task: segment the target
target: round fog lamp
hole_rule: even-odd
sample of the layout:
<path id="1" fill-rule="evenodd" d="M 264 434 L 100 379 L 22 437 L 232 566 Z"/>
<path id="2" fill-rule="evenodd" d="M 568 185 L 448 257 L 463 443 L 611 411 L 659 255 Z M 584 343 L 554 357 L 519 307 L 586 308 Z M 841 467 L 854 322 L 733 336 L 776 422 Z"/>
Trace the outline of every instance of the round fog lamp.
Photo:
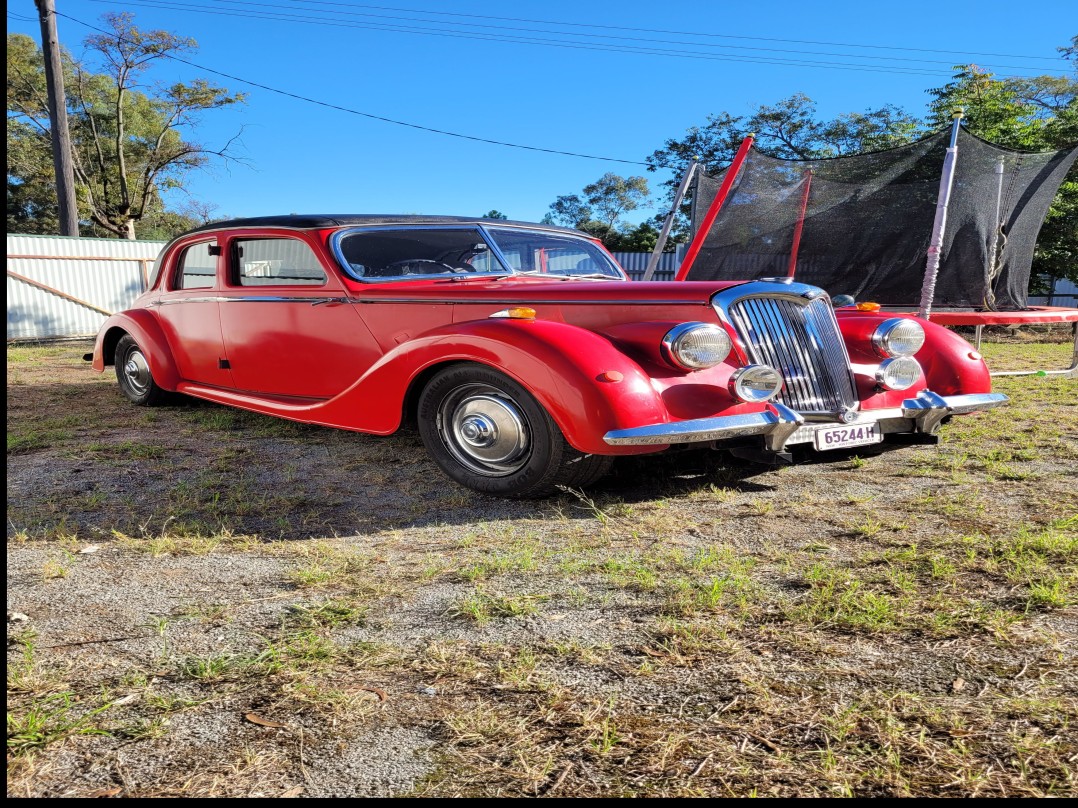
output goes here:
<path id="1" fill-rule="evenodd" d="M 729 387 L 733 396 L 742 401 L 753 403 L 762 403 L 775 397 L 781 391 L 783 382 L 782 378 L 778 371 L 766 365 L 748 365 L 737 370 L 731 377 Z"/>
<path id="2" fill-rule="evenodd" d="M 886 390 L 899 391 L 908 389 L 918 381 L 922 374 L 922 369 L 918 362 L 911 357 L 906 356 L 886 360 L 882 362 L 876 374 L 876 382 Z"/>
<path id="3" fill-rule="evenodd" d="M 878 326 L 872 336 L 872 342 L 878 354 L 883 357 L 897 357 L 912 356 L 917 353 L 924 344 L 925 336 L 924 330 L 920 324 L 913 320 L 902 318 L 893 318 L 885 321 Z"/>
<path id="4" fill-rule="evenodd" d="M 716 325 L 698 322 L 682 323 L 671 329 L 662 340 L 662 354 L 669 363 L 682 370 L 693 371 L 714 367 L 726 359 L 732 348 L 730 337 L 724 329 Z"/>

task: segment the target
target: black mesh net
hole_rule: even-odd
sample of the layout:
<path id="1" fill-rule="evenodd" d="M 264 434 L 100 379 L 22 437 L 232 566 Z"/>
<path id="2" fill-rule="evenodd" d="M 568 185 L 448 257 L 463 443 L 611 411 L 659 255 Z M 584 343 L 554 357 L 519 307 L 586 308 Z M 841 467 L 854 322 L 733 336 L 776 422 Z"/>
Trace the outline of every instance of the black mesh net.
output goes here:
<path id="1" fill-rule="evenodd" d="M 781 160 L 751 150 L 737 180 L 688 275 L 688 280 L 729 280 L 788 275 L 799 222 L 803 222 L 797 251 L 796 278 L 835 294 L 845 294 L 890 305 L 918 305 L 949 134 L 949 130 L 892 150 L 849 157 L 805 161 Z M 962 131 L 933 305 L 1017 311 L 1026 307 L 1028 281 L 1037 234 L 1055 194 L 1078 155 L 1078 148 L 1049 153 L 1029 154 L 1002 149 Z M 713 201 L 724 176 L 699 174 L 692 205 L 694 233 Z"/>

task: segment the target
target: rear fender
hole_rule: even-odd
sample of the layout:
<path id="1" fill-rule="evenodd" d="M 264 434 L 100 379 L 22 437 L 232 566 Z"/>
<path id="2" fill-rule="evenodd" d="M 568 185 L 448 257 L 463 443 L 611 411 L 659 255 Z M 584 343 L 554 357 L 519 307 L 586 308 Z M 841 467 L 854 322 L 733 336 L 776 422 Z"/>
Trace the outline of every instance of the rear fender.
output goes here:
<path id="1" fill-rule="evenodd" d="M 352 387 L 323 406 L 320 420 L 341 423 L 356 420 L 356 413 L 362 413 L 360 429 L 387 435 L 401 425 L 404 404 L 412 386 L 429 369 L 455 362 L 475 362 L 498 369 L 528 389 L 552 417 L 570 444 L 584 453 L 616 453 L 602 439 L 607 431 L 647 423 L 663 423 L 671 420 L 647 373 L 606 339 L 590 331 L 575 326 L 549 321 L 497 319 L 453 324 L 422 335 L 390 351 Z M 626 453 L 639 453 L 639 447 L 631 447 Z"/>
<path id="2" fill-rule="evenodd" d="M 143 350 L 155 382 L 162 389 L 175 391 L 181 381 L 171 349 L 156 317 L 148 310 L 136 309 L 110 316 L 97 334 L 91 367 L 98 372 L 103 372 L 106 366 L 114 363 L 115 346 L 124 334 L 130 335 Z"/>

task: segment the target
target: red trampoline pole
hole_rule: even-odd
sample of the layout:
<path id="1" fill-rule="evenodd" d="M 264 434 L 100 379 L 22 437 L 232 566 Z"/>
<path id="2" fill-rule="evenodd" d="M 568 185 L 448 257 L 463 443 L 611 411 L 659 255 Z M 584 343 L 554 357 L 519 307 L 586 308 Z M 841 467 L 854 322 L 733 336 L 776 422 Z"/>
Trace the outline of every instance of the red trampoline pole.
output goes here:
<path id="1" fill-rule="evenodd" d="M 795 227 L 788 269 L 788 277 L 793 278 L 796 272 L 798 251 L 804 224 L 812 179 L 812 172 L 809 168 L 805 173 L 801 204 L 798 220 Z"/>
<path id="2" fill-rule="evenodd" d="M 703 245 L 718 214 L 735 181 L 754 139 L 754 135 L 750 134 L 743 140 L 728 169 L 719 190 L 691 244 L 675 277 L 675 281 L 681 281 L 685 279 Z"/>

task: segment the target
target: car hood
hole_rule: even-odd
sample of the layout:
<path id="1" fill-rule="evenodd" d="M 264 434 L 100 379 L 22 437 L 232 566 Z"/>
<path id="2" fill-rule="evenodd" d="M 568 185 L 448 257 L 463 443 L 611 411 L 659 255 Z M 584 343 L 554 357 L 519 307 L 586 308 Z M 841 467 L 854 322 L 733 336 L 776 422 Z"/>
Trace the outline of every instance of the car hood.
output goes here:
<path id="1" fill-rule="evenodd" d="M 585 279 L 552 280 L 527 276 L 511 276 L 485 281 L 470 277 L 425 282 L 421 281 L 384 284 L 355 284 L 350 290 L 356 298 L 374 300 L 428 301 L 443 303 L 499 303 L 529 305 L 566 303 L 602 305 L 665 304 L 671 305 L 686 304 L 706 305 L 714 293 L 744 282 L 654 282 L 612 281 Z"/>

